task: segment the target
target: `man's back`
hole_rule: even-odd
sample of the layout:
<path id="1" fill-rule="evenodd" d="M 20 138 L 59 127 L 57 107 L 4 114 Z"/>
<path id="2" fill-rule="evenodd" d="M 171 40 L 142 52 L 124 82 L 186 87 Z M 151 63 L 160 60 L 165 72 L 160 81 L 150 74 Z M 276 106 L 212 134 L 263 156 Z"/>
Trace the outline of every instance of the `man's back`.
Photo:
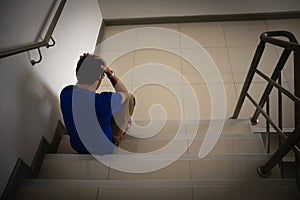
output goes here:
<path id="1" fill-rule="evenodd" d="M 112 142 L 112 131 L 110 123 L 112 115 L 112 113 L 119 111 L 122 103 L 122 97 L 119 93 L 105 92 L 99 94 L 79 87 L 70 85 L 63 89 L 60 96 L 61 108 L 66 127 L 70 136 L 70 141 L 73 148 L 80 153 L 106 154 L 113 153 L 114 146 Z"/>

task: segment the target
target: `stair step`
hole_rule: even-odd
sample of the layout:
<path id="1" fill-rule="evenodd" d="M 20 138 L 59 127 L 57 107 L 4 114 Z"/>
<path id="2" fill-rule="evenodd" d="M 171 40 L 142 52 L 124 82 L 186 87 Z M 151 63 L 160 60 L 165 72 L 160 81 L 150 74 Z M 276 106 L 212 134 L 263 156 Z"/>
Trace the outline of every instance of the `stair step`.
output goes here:
<path id="1" fill-rule="evenodd" d="M 120 148 L 130 152 L 141 153 L 151 152 L 159 149 L 163 147 L 168 144 L 171 140 L 175 140 L 179 145 L 187 145 L 192 142 L 191 148 L 195 149 L 198 148 L 198 152 L 205 136 L 198 135 L 194 138 L 191 134 L 179 135 L 176 139 L 169 136 L 163 136 L 152 138 L 142 139 L 144 138 L 136 138 L 126 135 L 124 137 L 121 143 Z M 228 153 L 261 153 L 265 151 L 262 147 L 262 141 L 260 135 L 250 134 L 243 134 L 241 135 L 221 135 L 218 140 L 215 146 L 213 151 L 217 152 Z M 64 135 L 61 141 L 59 146 L 58 153 L 68 153 L 73 154 L 77 153 L 71 146 L 68 135 Z"/>
<path id="2" fill-rule="evenodd" d="M 146 126 L 150 122 L 138 121 L 124 137 L 120 147 L 125 150 L 137 153 L 143 153 L 155 151 L 163 147 L 172 140 L 176 140 L 177 144 L 187 146 L 190 141 L 195 141 L 191 147 L 195 150 L 197 146 L 200 147 L 205 138 L 209 136 L 218 137 L 217 133 L 206 134 L 210 121 L 186 121 L 182 122 L 178 121 L 168 121 L 163 125 L 158 121 L 151 122 L 151 126 L 150 130 L 144 132 L 140 135 L 137 135 L 137 132 L 142 132 L 141 129 L 136 130 L 135 126 Z M 214 150 L 215 152 L 230 153 L 259 153 L 263 152 L 261 141 L 261 136 L 257 134 L 252 134 L 250 131 L 249 120 L 225 120 L 224 128 L 222 133 L 219 138 Z M 57 153 L 69 153 L 73 154 L 77 152 L 72 149 L 69 140 L 69 136 L 65 135 L 62 139 Z M 183 125 L 177 134 L 180 124 L 181 122 Z M 151 135 L 153 131 L 157 130 L 157 134 Z M 214 120 L 213 123 L 221 123 L 218 121 Z M 195 135 L 195 131 L 199 132 Z"/>
<path id="3" fill-rule="evenodd" d="M 241 153 L 264 153 L 264 148 L 262 147 L 262 143 L 261 138 L 257 135 L 251 135 L 251 137 L 220 137 L 210 153 L 211 154 Z M 160 149 L 169 144 L 170 139 L 165 138 L 157 139 L 129 139 L 126 136 L 122 141 L 120 148 L 123 150 L 118 150 L 116 147 L 115 154 L 120 153 L 124 150 L 135 153 L 146 153 L 155 151 Z M 195 138 L 194 141 L 190 140 L 185 140 L 188 138 L 182 138 L 174 140 L 174 146 L 181 146 L 186 148 L 188 153 L 198 153 L 203 142 L 204 138 Z M 62 140 L 58 153 L 61 154 L 78 154 L 70 145 L 68 136 L 65 136 Z M 175 150 L 170 149 L 169 153 L 175 152 Z M 192 143 L 188 148 L 188 146 L 192 141 Z"/>
<path id="4" fill-rule="evenodd" d="M 262 153 L 265 151 L 262 147 L 262 141 L 260 136 L 258 135 L 249 134 L 247 138 L 245 135 L 238 137 L 240 136 L 233 137 L 235 136 L 227 137 L 221 136 L 217 141 L 212 150 L 209 154 L 215 154 L 238 153 Z M 125 136 L 121 143 L 120 148 L 127 151 L 137 153 L 146 153 L 156 151 L 166 146 L 171 142 L 172 138 L 167 138 L 143 139 L 131 138 L 130 140 L 128 136 Z M 189 137 L 182 137 L 175 139 L 173 137 L 173 142 L 176 142 L 175 148 L 174 150 L 170 149 L 170 153 L 176 152 L 176 146 L 184 146 L 188 149 L 187 152 L 192 153 L 198 153 L 202 144 L 203 145 L 204 137 L 197 137 L 193 139 L 192 137 L 188 138 Z M 115 151 L 115 153 L 119 153 L 121 151 Z"/>
<path id="5" fill-rule="evenodd" d="M 261 154 L 235 154 L 211 155 L 202 160 L 200 160 L 196 154 L 186 154 L 182 156 L 172 164 L 162 169 L 153 172 L 145 173 L 126 173 L 114 169 L 101 163 L 92 156 L 90 155 L 55 154 L 46 156 L 38 178 L 56 179 L 60 178 L 73 179 L 99 179 L 103 180 L 112 179 L 191 179 L 218 179 L 222 178 L 227 179 L 258 179 L 260 178 L 255 169 L 260 165 L 264 164 L 269 159 L 269 155 Z M 156 166 L 156 164 L 165 164 L 177 159 L 176 155 L 169 154 L 163 155 L 138 155 L 140 156 L 124 155 L 117 155 L 105 156 L 106 162 L 114 166 L 119 164 L 128 168 L 133 169 L 138 166 L 137 170 L 141 170 L 150 166 Z M 280 174 L 277 167 L 274 167 L 272 178 L 280 178 Z"/>
<path id="6" fill-rule="evenodd" d="M 86 200 L 93 199 L 108 199 L 110 200 L 119 199 L 185 199 L 189 200 L 196 199 L 208 199 L 212 200 L 227 199 L 244 199 L 248 200 L 265 199 L 291 199 L 291 200 L 299 198 L 297 191 L 296 185 L 294 180 L 286 179 L 275 180 L 267 179 L 261 179 L 245 180 L 241 179 L 227 180 L 222 179 L 216 180 L 203 180 L 199 179 L 191 180 L 184 180 L 180 179 L 176 180 L 96 180 L 71 180 L 57 179 L 53 180 L 43 179 L 37 179 L 33 180 L 26 180 L 20 189 L 18 195 L 18 200 L 29 199 L 53 199 L 82 199 Z"/>
<path id="7" fill-rule="evenodd" d="M 178 131 L 192 134 L 196 132 L 199 134 L 206 134 L 210 125 L 213 127 L 213 125 L 217 125 L 218 127 L 222 125 L 222 134 L 234 134 L 239 133 L 237 134 L 245 133 L 247 134 L 252 133 L 249 120 L 239 119 L 226 119 L 224 120 L 187 120 L 185 121 L 175 120 L 159 121 L 161 120 L 154 121 L 156 120 L 150 121 L 133 121 L 132 127 L 129 130 L 129 135 L 147 136 L 148 132 L 150 134 L 157 133 L 156 135 L 164 134 L 169 135 L 175 135 Z M 145 132 L 138 132 L 141 130 Z"/>

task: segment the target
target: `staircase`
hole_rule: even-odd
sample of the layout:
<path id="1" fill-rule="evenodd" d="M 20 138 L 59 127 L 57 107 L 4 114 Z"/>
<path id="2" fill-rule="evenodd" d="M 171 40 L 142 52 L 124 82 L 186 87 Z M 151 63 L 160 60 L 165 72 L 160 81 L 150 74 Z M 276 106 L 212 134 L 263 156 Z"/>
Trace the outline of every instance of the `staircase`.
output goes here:
<path id="1" fill-rule="evenodd" d="M 167 121 L 159 133 L 150 138 L 140 139 L 126 134 L 120 148 L 133 152 L 144 153 L 154 151 L 168 144 L 179 128 L 180 138 L 176 138 L 176 144 L 182 146 L 191 144 L 185 153 L 171 165 L 157 171 L 146 173 L 127 173 L 116 170 L 101 163 L 92 156 L 76 154 L 70 146 L 68 135 L 63 135 L 57 154 L 47 154 L 45 158 L 37 179 L 24 180 L 17 195 L 17 200 L 38 199 L 49 199 L 53 200 L 60 199 L 109 200 L 114 199 L 118 200 L 137 199 L 162 199 L 211 200 L 224 199 L 265 200 L 270 199 L 275 200 L 284 199 L 295 200 L 300 198 L 295 180 L 282 178 L 277 165 L 272 171 L 272 176 L 267 179 L 261 178 L 256 171 L 257 167 L 265 163 L 271 155 L 267 154 L 261 134 L 254 133 L 249 120 L 227 119 L 225 123 L 220 138 L 208 156 L 203 159 L 198 159 L 198 153 L 204 139 L 205 134 L 210 121 L 200 121 L 199 127 L 195 121 L 183 121 L 183 126 L 179 126 L 180 121 Z M 146 165 L 172 159 L 172 149 L 164 154 L 153 156 L 127 157 L 121 152 L 117 151 L 112 155 L 117 163 L 125 159 L 131 159 L 130 163 L 141 159 Z M 193 128 L 198 131 L 194 141 L 190 137 L 190 132 Z M 135 124 L 143 125 L 147 122 L 134 122 L 133 129 Z"/>

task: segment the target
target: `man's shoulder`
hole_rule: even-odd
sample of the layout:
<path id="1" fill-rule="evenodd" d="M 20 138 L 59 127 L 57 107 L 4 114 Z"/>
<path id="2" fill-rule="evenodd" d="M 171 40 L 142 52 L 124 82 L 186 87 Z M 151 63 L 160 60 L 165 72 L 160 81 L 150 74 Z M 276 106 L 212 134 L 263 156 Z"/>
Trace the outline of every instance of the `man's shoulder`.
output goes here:
<path id="1" fill-rule="evenodd" d="M 66 86 L 62 89 L 62 93 L 64 91 L 74 90 L 72 89 L 76 86 L 72 85 L 68 85 Z"/>
<path id="2" fill-rule="evenodd" d="M 65 87 L 64 87 L 61 92 L 60 95 L 62 97 L 66 95 L 71 93 L 73 91 L 74 85 L 69 85 Z"/>

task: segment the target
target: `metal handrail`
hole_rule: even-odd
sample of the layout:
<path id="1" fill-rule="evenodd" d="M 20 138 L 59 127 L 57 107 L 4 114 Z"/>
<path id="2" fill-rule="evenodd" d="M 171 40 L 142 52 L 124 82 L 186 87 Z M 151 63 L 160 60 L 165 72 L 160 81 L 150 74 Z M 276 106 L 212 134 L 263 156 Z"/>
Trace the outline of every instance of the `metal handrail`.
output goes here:
<path id="1" fill-rule="evenodd" d="M 264 79 L 270 83 L 271 85 L 275 87 L 279 90 L 296 103 L 300 105 L 300 98 L 298 98 L 298 97 L 294 95 L 286 89 L 281 86 L 281 85 L 277 83 L 273 80 L 271 79 L 262 72 L 260 70 L 256 69 L 255 68 L 255 72 L 259 75 Z"/>
<path id="2" fill-rule="evenodd" d="M 279 75 L 283 68 L 287 60 L 290 55 L 291 51 L 300 51 L 300 46 L 292 33 L 285 31 L 274 31 L 272 32 L 265 32 L 261 34 L 260 38 L 261 40 L 257 48 L 253 59 L 248 73 L 246 79 L 245 83 L 241 92 L 241 95 L 239 99 L 236 107 L 233 114 L 232 118 L 235 119 L 237 118 L 239 114 L 246 96 L 246 92 L 247 92 L 254 76 L 257 71 L 257 67 L 260 60 L 262 56 L 266 43 L 277 45 L 285 48 L 271 77 L 274 82 L 278 79 Z M 273 85 L 268 81 L 269 83 L 267 87 L 259 104 L 262 108 L 264 106 L 266 98 L 271 92 Z M 259 114 L 259 110 L 256 110 L 251 120 L 253 124 L 257 123 L 257 119 Z M 290 42 L 284 41 L 279 39 L 271 38 L 272 37 L 280 37 L 278 36 L 288 38 Z"/>
<path id="3" fill-rule="evenodd" d="M 286 49 L 294 51 L 300 50 L 300 46 L 297 41 L 294 35 L 291 33 L 287 31 L 271 31 L 269 32 L 265 32 L 261 34 L 260 38 L 261 40 L 274 45 L 279 46 Z M 289 41 L 289 42 L 282 40 L 274 38 L 272 37 L 285 37 L 290 40 Z"/>
<path id="4" fill-rule="evenodd" d="M 252 96 L 248 93 L 246 93 L 246 97 L 248 97 L 248 98 L 259 111 L 271 125 L 276 131 L 279 135 L 280 135 L 285 139 L 288 137 L 285 135 L 284 134 L 276 124 L 270 117 L 263 109 L 263 108 L 258 105 Z"/>
<path id="5" fill-rule="evenodd" d="M 271 170 L 276 164 L 281 163 L 282 159 L 291 149 L 295 151 L 297 175 L 296 179 L 300 191 L 300 169 L 300 152 L 298 146 L 300 139 L 300 87 L 300 81 L 295 77 L 294 83 L 295 85 L 295 90 L 293 94 L 281 86 L 281 73 L 292 51 L 294 54 L 294 68 L 295 74 L 299 73 L 300 68 L 300 46 L 292 33 L 285 31 L 271 31 L 262 33 L 260 37 L 260 42 L 257 48 L 248 73 L 238 101 L 232 117 L 230 118 L 236 119 L 240 112 L 246 97 L 247 97 L 256 108 L 256 109 L 251 120 L 252 124 L 256 124 L 259 115 L 262 114 L 266 120 L 267 124 L 267 132 L 269 138 L 269 125 L 271 125 L 276 131 L 280 137 L 279 143 L 280 147 L 268 161 L 265 165 L 258 167 L 258 173 L 264 177 L 269 177 L 271 174 Z M 264 51 L 266 43 L 272 44 L 284 48 L 279 60 L 271 76 L 271 78 L 265 75 L 264 73 L 257 69 L 257 67 Z M 283 133 L 282 128 L 282 94 L 286 95 L 290 99 L 294 101 L 295 105 L 295 129 L 292 134 L 288 136 Z M 249 95 L 248 91 L 252 82 L 253 78 L 256 73 L 269 83 L 268 84 L 261 98 L 259 104 Z M 278 90 L 278 99 L 279 118 L 278 127 L 269 115 L 269 97 L 271 92 L 274 87 Z M 286 41 L 273 37 L 285 37 L 290 41 Z M 266 112 L 262 109 L 267 102 Z M 269 150 L 269 139 L 267 145 Z"/>
<path id="6" fill-rule="evenodd" d="M 295 151 L 296 157 L 296 161 L 298 156 L 298 160 L 299 158 L 299 150 L 297 146 L 297 141 L 299 141 L 300 139 L 300 126 L 298 126 L 286 140 L 272 156 L 264 165 L 258 167 L 257 170 L 260 176 L 267 178 L 271 176 L 271 170 L 276 166 L 274 165 L 278 164 L 281 160 L 291 149 Z M 297 183 L 300 191 L 300 185 L 299 175 L 297 171 Z M 299 170 L 299 163 L 297 164 L 296 162 L 296 169 Z"/>
<path id="7" fill-rule="evenodd" d="M 33 44 L 25 45 L 21 47 L 5 50 L 1 52 L 0 53 L 0 58 L 2 58 L 14 55 L 28 51 L 35 49 L 39 49 L 41 47 L 48 47 L 46 48 L 53 46 L 54 43 L 55 45 L 55 42 L 52 37 L 53 32 L 57 24 L 62 12 L 66 2 L 66 0 L 61 0 L 61 1 L 52 20 L 50 25 L 43 40 L 44 41 L 38 42 Z M 49 43 L 49 42 L 51 39 L 53 43 L 51 46 Z"/>

